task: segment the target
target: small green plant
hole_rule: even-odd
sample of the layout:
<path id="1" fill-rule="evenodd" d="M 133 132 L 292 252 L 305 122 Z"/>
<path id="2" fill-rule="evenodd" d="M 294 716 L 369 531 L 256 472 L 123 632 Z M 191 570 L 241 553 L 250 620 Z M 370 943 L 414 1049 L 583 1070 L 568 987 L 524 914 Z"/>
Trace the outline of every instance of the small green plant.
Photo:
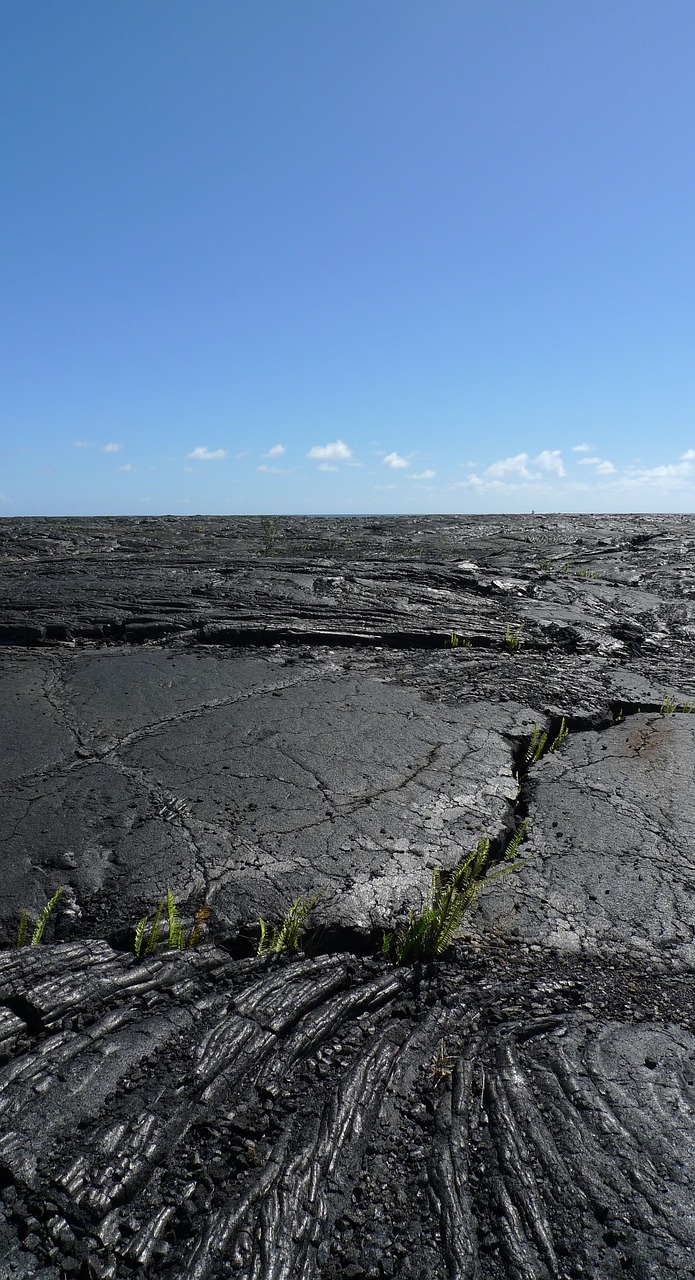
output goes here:
<path id="1" fill-rule="evenodd" d="M 452 630 L 450 637 L 450 647 L 453 648 L 458 647 L 459 643 L 459 638 L 456 632 Z"/>
<path id="2" fill-rule="evenodd" d="M 515 631 L 512 627 L 510 623 L 507 623 L 505 631 L 505 644 L 509 652 L 516 653 L 519 649 L 521 645 L 521 637 L 524 627 L 523 622 Z"/>
<path id="3" fill-rule="evenodd" d="M 43 909 L 33 930 L 29 945 L 39 945 L 42 941 L 45 929 L 52 912 L 61 896 L 64 890 L 61 886 L 54 894 Z M 29 926 L 28 911 L 24 907 L 21 912 L 17 932 L 15 946 L 20 947 L 27 945 L 26 940 Z"/>
<path id="4" fill-rule="evenodd" d="M 155 911 L 149 934 L 147 930 L 149 916 L 145 915 L 138 921 L 135 931 L 134 952 L 137 957 L 154 954 L 159 941 L 162 919 L 166 911 L 168 927 L 167 945 L 169 949 L 184 950 L 193 948 L 200 941 L 205 923 L 210 915 L 210 908 L 204 904 L 198 912 L 188 938 L 186 938 L 173 893 L 168 888 L 166 896 L 160 901 Z"/>
<path id="5" fill-rule="evenodd" d="M 397 964 L 404 964 L 435 959 L 449 946 L 455 935 L 464 914 L 472 905 L 483 888 L 494 879 L 517 869 L 523 864 L 514 860 L 520 845 L 527 834 L 528 823 L 525 819 L 516 830 L 505 850 L 501 861 L 496 870 L 490 871 L 492 861 L 490 841 L 486 836 L 480 839 L 475 849 L 465 857 L 449 872 L 444 875 L 437 867 L 433 869 L 428 900 L 420 913 L 413 910 L 396 934 L 394 957 Z"/>
<path id="6" fill-rule="evenodd" d="M 381 953 L 386 956 L 389 956 L 393 935 L 393 931 L 382 931 Z"/>
<path id="7" fill-rule="evenodd" d="M 263 918 L 259 919 L 260 935 L 257 951 L 258 956 L 277 955 L 287 951 L 299 950 L 301 935 L 308 916 L 318 902 L 320 895 L 307 899 L 297 897 L 287 911 L 280 925 L 271 929 Z"/>
<path id="8" fill-rule="evenodd" d="M 677 703 L 671 699 L 667 694 L 664 698 L 660 707 L 660 712 L 666 715 L 675 713 L 678 709 Z"/>
<path id="9" fill-rule="evenodd" d="M 535 763 L 545 754 L 554 752 L 565 740 L 569 735 L 569 729 L 563 716 L 557 735 L 548 745 L 548 731 L 542 731 L 538 725 L 534 724 L 532 735 L 524 756 L 524 763 L 529 766 Z"/>
<path id="10" fill-rule="evenodd" d="M 621 723 L 624 718 L 624 713 L 622 705 L 618 710 L 614 712 L 613 720 L 614 724 Z"/>

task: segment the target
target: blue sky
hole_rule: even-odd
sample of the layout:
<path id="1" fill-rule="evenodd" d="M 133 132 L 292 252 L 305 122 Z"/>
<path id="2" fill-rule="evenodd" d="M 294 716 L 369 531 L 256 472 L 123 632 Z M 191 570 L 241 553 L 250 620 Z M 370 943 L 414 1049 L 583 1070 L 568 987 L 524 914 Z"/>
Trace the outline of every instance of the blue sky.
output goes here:
<path id="1" fill-rule="evenodd" d="M 0 346 L 0 514 L 298 513 L 695 510 L 695 7 L 690 0 L 533 0 L 162 0 L 5 0 L 0 16 L 2 339 Z"/>

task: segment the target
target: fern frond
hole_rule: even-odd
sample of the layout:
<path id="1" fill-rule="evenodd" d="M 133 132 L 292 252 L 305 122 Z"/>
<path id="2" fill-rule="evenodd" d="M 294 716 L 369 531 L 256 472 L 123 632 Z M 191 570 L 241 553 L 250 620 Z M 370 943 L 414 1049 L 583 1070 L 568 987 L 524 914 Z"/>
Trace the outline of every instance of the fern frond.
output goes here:
<path id="1" fill-rule="evenodd" d="M 184 930 L 179 917 L 174 896 L 170 889 L 167 889 L 166 903 L 168 922 L 168 948 L 182 950 L 185 946 L 185 937 Z"/>
<path id="2" fill-rule="evenodd" d="M 160 922 L 166 905 L 166 899 L 162 899 L 157 907 L 146 948 L 145 954 L 150 955 L 154 953 L 159 939 Z"/>
<path id="3" fill-rule="evenodd" d="M 44 908 L 35 927 L 31 940 L 31 945 L 37 945 L 41 942 L 46 925 L 53 910 L 63 892 L 62 886 L 54 894 Z"/>
<path id="4" fill-rule="evenodd" d="M 134 949 L 134 953 L 136 957 L 140 957 L 142 949 L 146 927 L 148 920 L 148 916 L 146 915 L 139 920 L 135 930 Z"/>
<path id="5" fill-rule="evenodd" d="M 504 852 L 504 862 L 510 862 L 515 858 L 519 847 L 526 837 L 528 829 L 528 819 L 523 819 L 517 827 Z"/>
<path id="6" fill-rule="evenodd" d="M 548 748 L 548 752 L 554 752 L 565 740 L 569 735 L 569 728 L 567 727 L 565 717 L 562 717 L 560 728 L 557 735 Z"/>

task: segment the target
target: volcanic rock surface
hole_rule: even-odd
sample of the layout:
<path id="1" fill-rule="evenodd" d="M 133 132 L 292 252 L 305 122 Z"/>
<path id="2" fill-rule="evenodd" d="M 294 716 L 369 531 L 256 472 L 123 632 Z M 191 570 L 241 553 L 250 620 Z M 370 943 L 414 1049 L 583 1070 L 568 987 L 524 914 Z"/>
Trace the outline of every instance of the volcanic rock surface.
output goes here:
<path id="1" fill-rule="evenodd" d="M 695 520 L 687 516 L 334 519 L 191 518 L 0 521 L 0 840 L 4 877 L 0 931 L 0 1277 L 196 1280 L 379 1280 L 565 1280 L 576 1277 L 686 1280 L 695 1275 L 695 790 Z M 379 952 L 383 938 L 423 904 L 435 866 L 447 872 L 482 839 L 489 839 L 493 875 L 515 833 L 526 832 L 511 872 L 493 878 L 463 922 L 458 940 L 435 962 L 400 966 Z M 295 898 L 317 898 L 298 954 L 258 958 L 259 917 L 277 925 Z M 155 909 L 169 888 L 189 936 L 200 907 L 212 911 L 194 948 L 147 947 Z M 62 890 L 39 945 L 14 946 L 23 908 L 31 931 L 57 888 Z M 150 917 L 140 956 L 134 955 L 136 923 Z"/>

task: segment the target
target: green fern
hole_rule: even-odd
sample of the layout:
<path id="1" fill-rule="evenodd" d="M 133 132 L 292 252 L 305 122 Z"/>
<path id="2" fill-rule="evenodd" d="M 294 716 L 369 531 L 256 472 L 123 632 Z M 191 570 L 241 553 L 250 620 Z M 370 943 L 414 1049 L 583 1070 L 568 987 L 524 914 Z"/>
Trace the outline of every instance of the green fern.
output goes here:
<path id="1" fill-rule="evenodd" d="M 508 650 L 513 653 L 517 652 L 521 645 L 521 636 L 524 629 L 524 624 L 522 623 L 517 630 L 513 630 L 511 624 L 507 622 L 505 632 L 505 644 Z"/>
<path id="2" fill-rule="evenodd" d="M 202 937 L 205 924 L 211 913 L 210 907 L 204 905 L 199 908 L 187 940 L 173 893 L 167 888 L 166 896 L 161 900 L 156 909 L 148 936 L 147 933 L 149 916 L 145 915 L 139 920 L 135 930 L 134 952 L 137 957 L 154 954 L 158 944 L 163 915 L 166 911 L 168 931 L 167 938 L 167 948 L 176 950 L 193 949 Z"/>
<path id="3" fill-rule="evenodd" d="M 156 909 L 145 952 L 146 956 L 154 953 L 159 939 L 159 932 L 161 920 L 166 904 L 166 898 L 161 900 Z"/>
<path id="4" fill-rule="evenodd" d="M 53 910 L 63 892 L 62 886 L 54 894 L 44 908 L 34 929 L 30 945 L 39 945 L 42 940 L 46 925 Z"/>
<path id="5" fill-rule="evenodd" d="M 534 724 L 530 740 L 524 756 L 524 763 L 529 766 L 537 762 L 543 754 L 547 741 L 548 736 L 547 731 L 542 731 L 538 725 Z"/>
<path id="6" fill-rule="evenodd" d="M 257 952 L 258 956 L 278 955 L 286 951 L 299 950 L 301 935 L 308 915 L 318 902 L 320 894 L 310 899 L 297 898 L 288 910 L 280 926 L 271 930 L 263 918 L 259 920 L 260 936 Z"/>
<path id="7" fill-rule="evenodd" d="M 522 865 L 516 858 L 519 846 L 527 835 L 528 821 L 524 820 L 516 830 L 503 854 L 503 864 L 491 872 L 491 847 L 489 838 L 482 837 L 474 850 L 461 860 L 448 874 L 445 881 L 439 868 L 433 868 L 428 901 L 419 914 L 413 910 L 398 931 L 393 955 L 397 964 L 404 964 L 431 960 L 442 954 L 454 939 L 464 914 L 471 907 L 486 884 L 501 875 L 508 874 Z"/>
<path id="8" fill-rule="evenodd" d="M 569 729 L 566 723 L 565 717 L 562 717 L 560 727 L 554 739 L 548 744 L 548 731 L 543 731 L 535 723 L 524 758 L 524 763 L 528 766 L 537 763 L 542 756 L 553 752 L 564 742 L 569 735 Z"/>
<path id="9" fill-rule="evenodd" d="M 148 920 L 148 916 L 144 915 L 139 921 L 136 927 L 135 933 L 134 950 L 136 957 L 140 957 L 142 950 Z"/>

